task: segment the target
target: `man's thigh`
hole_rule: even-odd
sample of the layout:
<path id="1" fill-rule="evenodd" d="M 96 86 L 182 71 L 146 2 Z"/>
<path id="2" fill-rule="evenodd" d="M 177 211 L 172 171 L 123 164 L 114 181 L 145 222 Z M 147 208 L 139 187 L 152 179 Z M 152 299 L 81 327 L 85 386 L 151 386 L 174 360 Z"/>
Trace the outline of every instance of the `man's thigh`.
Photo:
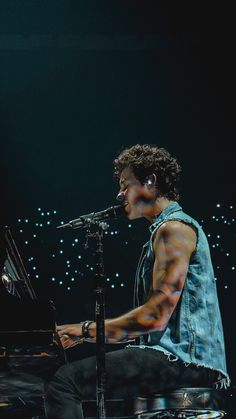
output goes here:
<path id="1" fill-rule="evenodd" d="M 172 362 L 162 352 L 147 348 L 144 349 L 128 347 L 120 350 L 106 353 L 106 397 L 112 398 L 121 397 L 130 397 L 140 393 L 145 394 L 150 393 L 154 393 L 161 390 L 176 387 L 180 377 L 183 364 L 179 361 Z M 91 357 L 69 364 L 66 372 L 74 384 L 81 400 L 86 399 L 92 399 L 96 398 L 96 357 Z M 66 369 L 63 372 L 64 375 Z"/>

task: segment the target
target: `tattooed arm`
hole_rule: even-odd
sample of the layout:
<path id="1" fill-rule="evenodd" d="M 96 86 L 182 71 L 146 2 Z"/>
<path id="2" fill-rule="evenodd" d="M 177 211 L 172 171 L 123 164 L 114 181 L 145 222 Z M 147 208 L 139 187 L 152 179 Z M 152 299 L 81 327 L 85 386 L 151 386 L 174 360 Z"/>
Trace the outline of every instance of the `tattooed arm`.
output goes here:
<path id="1" fill-rule="evenodd" d="M 150 292 L 150 297 L 146 303 L 139 307 L 127 313 L 116 318 L 105 321 L 105 333 L 107 342 L 118 342 L 127 339 L 131 339 L 155 331 L 163 331 L 166 327 L 169 320 L 178 302 L 183 289 L 187 274 L 190 258 L 196 247 L 196 242 L 197 238 L 194 229 L 190 226 L 178 221 L 168 221 L 160 227 L 154 237 L 153 243 L 153 247 L 155 258 L 152 277 L 152 286 Z M 81 324 L 60 326 L 64 334 L 81 336 Z M 96 338 L 96 323 L 92 323 L 89 328 L 89 332 L 92 337 Z"/>

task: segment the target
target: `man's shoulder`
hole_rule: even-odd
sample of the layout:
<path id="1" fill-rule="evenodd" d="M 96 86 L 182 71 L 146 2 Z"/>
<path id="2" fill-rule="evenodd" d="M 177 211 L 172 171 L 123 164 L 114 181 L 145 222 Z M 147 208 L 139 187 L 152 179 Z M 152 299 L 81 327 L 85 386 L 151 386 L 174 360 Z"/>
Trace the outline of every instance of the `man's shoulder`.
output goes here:
<path id="1" fill-rule="evenodd" d="M 170 219 L 163 222 L 157 231 L 157 234 L 164 236 L 166 235 L 171 236 L 186 235 L 193 234 L 193 231 L 196 235 L 196 230 L 192 224 L 191 223 L 187 223 L 183 220 L 174 219 Z"/>
<path id="2" fill-rule="evenodd" d="M 194 226 L 190 224 L 190 225 L 178 220 L 166 220 L 160 227 L 156 233 L 153 243 L 154 249 L 162 240 L 162 242 L 171 244 L 171 246 L 180 248 L 184 248 L 188 249 L 192 252 L 195 251 L 197 242 L 197 232 Z"/>

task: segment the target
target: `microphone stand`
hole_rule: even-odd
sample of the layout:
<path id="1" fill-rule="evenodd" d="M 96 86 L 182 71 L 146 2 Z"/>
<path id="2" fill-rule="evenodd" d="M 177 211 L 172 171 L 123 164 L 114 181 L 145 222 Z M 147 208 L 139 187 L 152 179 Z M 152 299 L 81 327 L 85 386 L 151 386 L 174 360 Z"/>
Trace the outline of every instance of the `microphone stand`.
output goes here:
<path id="1" fill-rule="evenodd" d="M 97 374 L 96 399 L 97 415 L 98 419 L 106 419 L 105 398 L 106 375 L 105 362 L 105 298 L 104 269 L 103 246 L 103 238 L 104 230 L 110 226 L 104 222 L 93 222 L 92 225 L 96 225 L 97 231 L 93 234 L 90 229 L 92 223 L 89 223 L 86 233 L 87 239 L 86 247 L 88 247 L 88 238 L 94 238 L 96 243 L 96 249 L 95 253 L 96 257 L 95 282 L 94 293 L 95 291 L 95 310 L 96 332 L 96 358 Z"/>
<path id="2" fill-rule="evenodd" d="M 96 247 L 95 254 L 96 258 L 95 273 L 95 283 L 94 287 L 95 297 L 95 311 L 96 333 L 96 369 L 97 373 L 96 390 L 96 403 L 97 419 L 106 419 L 105 396 L 106 377 L 105 360 L 105 298 L 104 269 L 103 246 L 103 238 L 104 232 L 109 226 L 106 222 L 100 221 L 96 221 L 90 218 L 88 218 L 83 220 L 83 227 L 86 228 L 86 240 L 85 247 L 87 250 L 89 246 L 88 243 L 90 238 L 95 239 Z M 92 227 L 96 228 L 95 232 L 90 231 Z"/>
<path id="3" fill-rule="evenodd" d="M 105 398 L 106 373 L 105 366 L 105 300 L 104 271 L 103 248 L 103 232 L 110 226 L 104 221 L 115 218 L 125 212 L 123 204 L 111 207 L 106 210 L 81 216 L 77 219 L 72 220 L 65 224 L 60 225 L 56 228 L 66 228 L 68 227 L 72 229 L 82 228 L 86 228 L 86 241 L 85 248 L 88 248 L 88 238 L 94 238 L 96 242 L 96 249 L 95 253 L 96 257 L 95 281 L 95 285 L 94 289 L 96 298 L 95 303 L 96 339 L 97 384 L 96 387 L 97 415 L 97 419 L 106 419 Z M 95 227 L 96 231 L 92 232 L 90 227 Z"/>

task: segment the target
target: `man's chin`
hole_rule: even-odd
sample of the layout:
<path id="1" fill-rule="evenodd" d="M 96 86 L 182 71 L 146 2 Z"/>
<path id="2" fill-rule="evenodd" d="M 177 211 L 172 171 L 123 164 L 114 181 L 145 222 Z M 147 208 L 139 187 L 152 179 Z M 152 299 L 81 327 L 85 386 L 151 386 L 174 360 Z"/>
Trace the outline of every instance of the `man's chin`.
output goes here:
<path id="1" fill-rule="evenodd" d="M 142 216 L 141 214 L 131 210 L 132 211 L 127 212 L 126 215 L 127 213 L 127 217 L 129 220 L 133 220 L 141 218 Z"/>
<path id="2" fill-rule="evenodd" d="M 129 220 L 134 220 L 142 217 L 141 211 L 139 211 L 139 209 L 130 205 L 131 204 L 127 204 L 125 207 L 125 211 L 126 215 Z"/>

